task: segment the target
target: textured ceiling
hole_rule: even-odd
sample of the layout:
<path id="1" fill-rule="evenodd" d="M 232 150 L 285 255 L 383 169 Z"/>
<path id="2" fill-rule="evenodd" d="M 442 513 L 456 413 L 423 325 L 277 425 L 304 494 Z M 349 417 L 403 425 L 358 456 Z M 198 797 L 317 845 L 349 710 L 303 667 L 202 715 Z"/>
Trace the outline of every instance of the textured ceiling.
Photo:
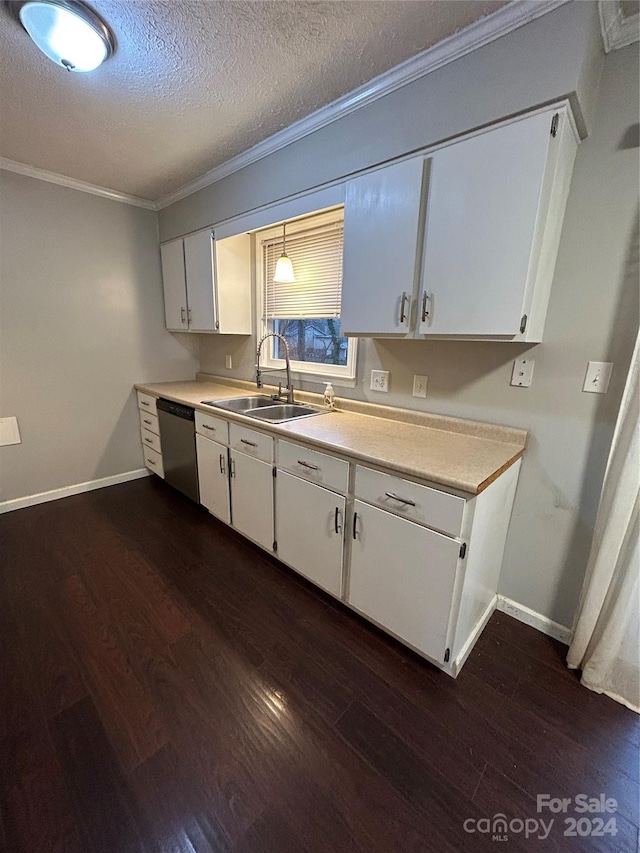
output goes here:
<path id="1" fill-rule="evenodd" d="M 2 2 L 0 20 L 0 155 L 26 164 L 154 201 L 395 65 L 505 4 L 503 0 L 444 0 L 304 2 L 300 0 L 95 0 L 92 5 L 114 29 L 118 45 L 115 56 L 91 74 L 72 74 L 56 66 L 39 52 Z"/>

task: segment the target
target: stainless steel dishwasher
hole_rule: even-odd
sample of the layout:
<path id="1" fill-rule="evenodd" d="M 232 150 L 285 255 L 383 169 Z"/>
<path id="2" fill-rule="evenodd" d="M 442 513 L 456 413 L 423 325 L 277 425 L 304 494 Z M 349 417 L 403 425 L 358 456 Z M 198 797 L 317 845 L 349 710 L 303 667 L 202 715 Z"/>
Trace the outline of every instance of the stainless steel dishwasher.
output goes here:
<path id="1" fill-rule="evenodd" d="M 194 501 L 199 502 L 199 492 L 197 468 L 195 434 L 195 416 L 193 408 L 161 398 L 157 402 L 157 406 L 165 481 Z"/>

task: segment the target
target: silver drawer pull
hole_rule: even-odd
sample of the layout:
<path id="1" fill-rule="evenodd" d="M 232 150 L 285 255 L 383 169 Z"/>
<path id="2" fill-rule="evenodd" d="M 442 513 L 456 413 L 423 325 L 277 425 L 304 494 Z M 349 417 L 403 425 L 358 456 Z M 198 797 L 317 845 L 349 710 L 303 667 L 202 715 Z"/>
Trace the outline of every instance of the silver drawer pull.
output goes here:
<path id="1" fill-rule="evenodd" d="M 414 501 L 400 497 L 393 493 L 385 492 L 386 496 L 407 505 L 415 507 L 416 505 Z"/>
<path id="2" fill-rule="evenodd" d="M 256 443 L 243 438 L 239 440 L 241 441 L 241 443 L 255 448 L 257 445 Z"/>
<path id="3" fill-rule="evenodd" d="M 202 424 L 203 428 L 207 429 L 211 431 L 216 431 L 216 427 L 211 426 L 205 423 Z"/>
<path id="4" fill-rule="evenodd" d="M 315 465 L 306 462 L 302 460 L 297 460 L 298 464 L 302 466 L 311 470 L 318 471 L 319 467 Z"/>
<path id="5" fill-rule="evenodd" d="M 222 453 L 219 455 L 220 469 L 220 473 L 224 475 L 225 473 L 224 456 Z"/>
<path id="6" fill-rule="evenodd" d="M 147 463 L 154 466 L 156 465 L 156 462 L 150 459 L 146 459 Z"/>
<path id="7" fill-rule="evenodd" d="M 151 444 L 153 443 L 152 440 L 146 437 L 144 439 L 147 443 Z"/>
<path id="8" fill-rule="evenodd" d="M 146 401 L 140 400 L 141 405 L 149 407 L 150 405 L 150 403 Z"/>
<path id="9" fill-rule="evenodd" d="M 151 421 L 147 419 L 143 419 L 143 423 L 147 424 L 152 425 L 152 423 Z"/>

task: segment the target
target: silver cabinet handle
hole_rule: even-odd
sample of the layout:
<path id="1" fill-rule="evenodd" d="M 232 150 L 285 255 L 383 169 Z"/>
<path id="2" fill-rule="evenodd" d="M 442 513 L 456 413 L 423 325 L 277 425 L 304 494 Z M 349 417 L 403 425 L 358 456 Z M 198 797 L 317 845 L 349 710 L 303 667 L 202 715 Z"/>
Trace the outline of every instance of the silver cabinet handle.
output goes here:
<path id="1" fill-rule="evenodd" d="M 409 299 L 408 293 L 403 292 L 401 297 L 400 304 L 400 320 L 399 318 L 400 324 L 405 323 L 408 318 L 408 314 L 405 311 L 405 305 Z"/>
<path id="2" fill-rule="evenodd" d="M 353 520 L 353 524 L 352 535 L 354 540 L 356 539 L 358 534 L 357 529 L 357 523 L 358 513 L 354 512 Z"/>
<path id="3" fill-rule="evenodd" d="M 302 466 L 306 468 L 311 470 L 318 471 L 319 467 L 315 465 L 306 462 L 302 460 L 297 460 L 297 463 Z"/>
<path id="4" fill-rule="evenodd" d="M 152 440 L 146 437 L 144 437 L 144 441 L 150 444 L 154 443 L 152 441 Z"/>
<path id="5" fill-rule="evenodd" d="M 181 312 L 181 324 L 184 325 L 186 320 L 185 315 L 185 308 L 183 307 L 182 306 L 180 310 Z"/>
<path id="6" fill-rule="evenodd" d="M 240 438 L 241 443 L 255 448 L 257 445 L 256 443 L 242 438 L 241 440 Z"/>
<path id="7" fill-rule="evenodd" d="M 430 316 L 431 306 L 431 296 L 430 292 L 425 290 L 423 294 L 422 306 L 421 317 L 421 322 L 426 322 Z"/>
<path id="8" fill-rule="evenodd" d="M 192 322 L 192 313 L 190 308 L 187 308 L 187 312 L 188 324 L 190 326 Z"/>
<path id="9" fill-rule="evenodd" d="M 150 403 L 146 401 L 140 401 L 140 403 L 141 405 L 149 407 L 150 405 Z"/>
<path id="10" fill-rule="evenodd" d="M 150 459 L 146 459 L 147 464 L 149 464 L 155 466 L 156 464 L 156 462 Z"/>
<path id="11" fill-rule="evenodd" d="M 225 473 L 224 455 L 221 453 L 219 457 L 220 463 L 220 473 L 224 475 Z"/>
<path id="12" fill-rule="evenodd" d="M 415 507 L 416 506 L 415 502 L 409 499 L 405 499 L 393 493 L 385 492 L 386 496 L 402 503 L 408 505 Z"/>
<path id="13" fill-rule="evenodd" d="M 229 474 L 231 478 L 235 478 L 235 461 L 232 457 L 230 460 L 230 470 Z"/>
<path id="14" fill-rule="evenodd" d="M 334 525 L 335 533 L 338 534 L 341 532 L 341 528 L 339 523 L 340 513 L 339 507 L 335 507 Z"/>
<path id="15" fill-rule="evenodd" d="M 151 421 L 147 419 L 143 419 L 143 423 L 147 424 L 152 425 L 152 423 Z"/>
<path id="16" fill-rule="evenodd" d="M 216 427 L 211 426 L 205 423 L 202 424 L 203 428 L 216 432 Z"/>

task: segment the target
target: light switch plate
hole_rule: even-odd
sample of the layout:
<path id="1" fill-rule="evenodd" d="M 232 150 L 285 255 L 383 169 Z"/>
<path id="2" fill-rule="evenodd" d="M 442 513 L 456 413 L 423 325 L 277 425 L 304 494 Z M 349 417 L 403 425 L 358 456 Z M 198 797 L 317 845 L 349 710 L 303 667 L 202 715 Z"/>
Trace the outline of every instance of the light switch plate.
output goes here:
<path id="1" fill-rule="evenodd" d="M 0 446 L 12 445 L 21 443 L 21 439 L 18 425 L 16 417 L 8 417 L 4 418 L 0 418 Z"/>
<path id="2" fill-rule="evenodd" d="M 514 363 L 510 385 L 521 387 L 530 387 L 532 380 L 535 362 L 533 359 L 519 359 L 514 361 Z"/>
<path id="3" fill-rule="evenodd" d="M 427 392 L 428 377 L 421 375 L 414 375 L 413 380 L 413 387 L 412 396 L 420 398 L 426 398 Z"/>
<path id="4" fill-rule="evenodd" d="M 582 390 L 586 392 L 606 394 L 607 392 L 614 363 L 589 361 Z"/>
<path id="5" fill-rule="evenodd" d="M 373 370 L 371 372 L 371 382 L 370 386 L 372 390 L 380 392 L 388 392 L 389 388 L 389 371 Z"/>

